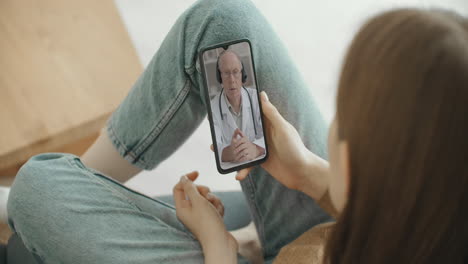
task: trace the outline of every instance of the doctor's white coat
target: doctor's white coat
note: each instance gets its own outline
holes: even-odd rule
[[[265,145],[263,132],[263,128],[261,124],[260,109],[258,103],[257,90],[250,88],[241,88],[242,102],[242,127],[238,128],[248,137],[249,141],[265,149]],[[222,151],[223,149],[231,144],[232,135],[238,127],[230,111],[224,98],[221,98],[221,107],[223,115],[223,120],[221,120],[221,113],[219,105],[219,101],[221,93],[218,93],[211,101],[211,105],[213,121],[219,156],[221,159]],[[255,133],[253,122],[255,122],[257,133],[257,137]],[[252,104],[251,106],[247,92],[250,94]],[[252,116],[251,107],[253,107],[253,121]]]

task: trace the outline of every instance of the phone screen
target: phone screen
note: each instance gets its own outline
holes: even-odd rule
[[[263,122],[261,103],[259,99],[259,89],[257,83],[253,58],[250,42],[245,39],[216,45],[203,49],[200,53],[200,64],[205,85],[208,112],[214,149],[218,171],[222,173],[226,173],[255,165],[265,161],[268,155]]]

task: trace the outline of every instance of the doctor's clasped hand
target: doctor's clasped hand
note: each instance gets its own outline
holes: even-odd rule
[[[248,138],[241,130],[237,128],[234,132],[233,137],[232,135],[231,143],[228,147],[224,148],[222,153],[223,161],[238,162],[243,162],[255,159],[257,157],[265,153],[265,149],[251,142]]]

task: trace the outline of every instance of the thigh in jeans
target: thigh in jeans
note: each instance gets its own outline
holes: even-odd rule
[[[32,157],[20,170],[12,187],[8,204],[9,223],[13,230],[20,236],[28,250],[42,263],[203,263],[204,259],[200,244],[184,227],[177,219],[173,207],[135,192],[92,169],[86,168],[76,156],[70,154],[46,153]],[[239,257],[240,262],[245,261]]]
[[[109,136],[121,155],[134,165],[144,169],[153,169],[176,150],[191,134],[206,116],[206,103],[200,69],[198,62],[198,52],[204,47],[222,42],[243,38],[250,39],[254,55],[259,89],[267,92],[271,101],[285,118],[296,127],[306,146],[321,157],[326,158],[326,126],[304,80],[289,56],[285,47],[261,13],[249,0],[202,0],[197,2],[180,17],[170,31],[148,66],[134,85],[126,98],[109,119],[107,126]],[[257,226],[264,249],[265,257],[270,258],[275,256],[281,247],[295,239],[305,231],[317,224],[331,219],[312,199],[298,192],[289,190],[276,181],[265,171],[260,168],[255,168],[247,179],[242,182],[242,186],[248,200],[254,220]]]

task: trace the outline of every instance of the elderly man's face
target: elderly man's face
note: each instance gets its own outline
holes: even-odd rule
[[[240,97],[241,93],[242,83],[242,75],[241,73],[242,67],[241,63],[236,56],[236,55],[231,52],[226,52],[220,59],[219,63],[219,67],[221,74],[223,87],[226,94],[229,100],[231,100]]]

